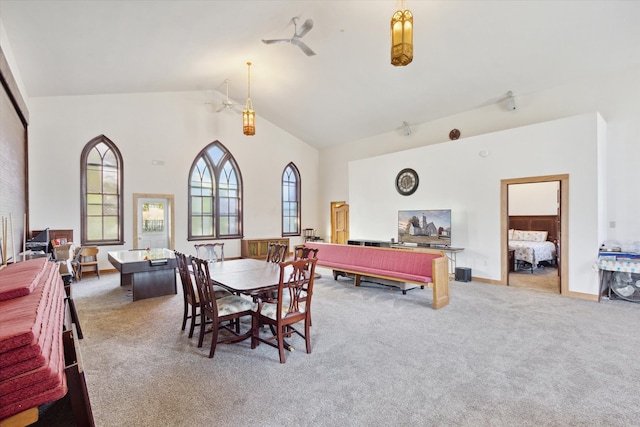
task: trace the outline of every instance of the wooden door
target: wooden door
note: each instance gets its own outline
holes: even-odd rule
[[[343,202],[332,202],[331,206],[332,214],[332,224],[331,243],[346,244],[349,237],[349,205]]]

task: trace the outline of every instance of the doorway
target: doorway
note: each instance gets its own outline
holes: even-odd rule
[[[174,196],[163,194],[133,194],[133,205],[134,209],[133,216],[133,249],[146,248],[162,248],[175,249],[174,236]]]
[[[331,202],[331,243],[346,244],[349,238],[349,205],[344,202]]]
[[[512,261],[510,258],[508,242],[509,214],[509,185],[559,182],[557,212],[557,270],[552,272],[557,276],[537,280],[530,277],[518,277],[519,284],[529,287],[527,281],[529,281],[530,287],[552,288],[554,292],[564,294],[568,292],[567,286],[568,274],[567,268],[568,240],[568,207],[569,175],[551,175],[544,176],[502,180],[501,187],[501,284],[510,286],[510,273]],[[538,285],[534,284],[538,280]]]

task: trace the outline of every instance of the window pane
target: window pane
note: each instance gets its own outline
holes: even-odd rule
[[[117,172],[113,171],[108,171],[104,170],[102,175],[103,183],[103,188],[102,192],[106,194],[118,194],[118,187]]]
[[[104,216],[104,233],[103,240],[111,240],[118,239],[118,234],[119,229],[118,218],[117,216]]]
[[[102,214],[102,205],[88,205],[86,209],[86,215],[89,216],[101,216]]]
[[[220,211],[220,215],[228,215],[229,213],[229,208],[228,210],[229,204],[229,199],[225,197],[221,197],[220,200],[220,205],[219,207]]]
[[[232,216],[227,218],[228,222],[228,234],[232,235],[236,235],[239,234],[239,230],[238,225],[239,221],[237,216]]]
[[[206,217],[202,217],[202,222],[203,234],[201,235],[212,235],[214,234],[213,225],[213,221],[212,217],[208,216],[204,216]]]
[[[213,145],[212,147],[207,150],[207,154],[208,154],[214,166],[218,166],[220,161],[224,154],[224,153],[221,148],[217,145]]]
[[[92,193],[96,193],[101,192],[102,187],[101,174],[101,169],[87,169],[86,175],[87,181],[87,192]]]
[[[105,153],[103,161],[103,166],[115,169],[117,169],[117,161],[115,155],[115,153],[111,150],[109,150]]]
[[[237,216],[239,212],[238,206],[239,200],[237,199],[230,199],[230,201],[228,205],[228,214],[230,215]]]
[[[223,216],[219,218],[220,224],[220,234],[223,235],[227,235],[231,234],[229,230],[229,217]]]
[[[95,148],[90,151],[90,152],[87,157],[87,167],[89,167],[93,166],[93,167],[102,165],[102,157],[98,150]]]
[[[213,213],[213,198],[209,197],[203,197],[202,200],[202,212],[203,214],[212,215]]]
[[[87,236],[88,240],[102,240],[103,236],[102,235],[102,217],[87,217]]]
[[[192,219],[192,235],[197,236],[201,236],[203,235],[202,226],[202,218],[198,216],[193,216]]]
[[[202,214],[202,198],[200,197],[193,197],[192,195],[191,200],[191,206],[192,214],[194,215],[198,215]]]

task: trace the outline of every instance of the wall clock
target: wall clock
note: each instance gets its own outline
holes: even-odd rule
[[[399,194],[407,196],[413,194],[417,189],[419,183],[419,179],[418,175],[415,170],[409,168],[405,168],[399,172],[396,178],[395,182],[396,188]]]
[[[452,140],[457,140],[460,136],[461,134],[459,130],[457,129],[452,129],[449,134],[449,138]]]

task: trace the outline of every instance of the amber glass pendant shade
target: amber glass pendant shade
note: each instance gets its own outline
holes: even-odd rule
[[[243,112],[243,134],[249,136],[255,135],[255,111],[251,108],[246,108]]]
[[[245,109],[243,111],[243,134],[247,136],[251,136],[255,135],[255,111],[254,111],[250,95],[250,72],[251,62],[247,62],[248,70],[248,97],[246,103]]]
[[[405,66],[412,62],[413,58],[413,16],[410,10],[406,9],[403,1],[403,10],[397,9],[391,18],[391,36],[392,40],[391,55],[391,64],[395,66]]]

